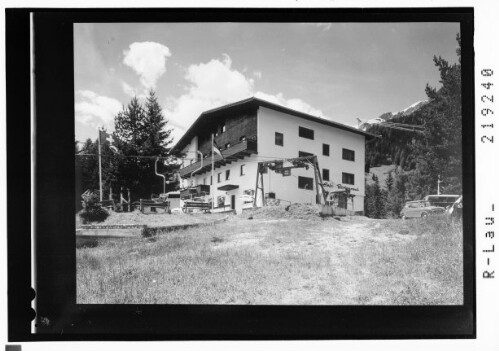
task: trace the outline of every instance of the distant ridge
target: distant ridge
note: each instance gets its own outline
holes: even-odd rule
[[[372,125],[382,123],[391,120],[391,119],[409,115],[420,109],[429,102],[427,100],[421,100],[414,103],[402,110],[397,112],[388,112],[384,113],[378,117],[362,122],[358,127],[358,129],[365,131]]]

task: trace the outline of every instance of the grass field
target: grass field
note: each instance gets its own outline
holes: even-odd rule
[[[191,224],[197,224],[211,222],[226,217],[226,214],[220,213],[207,214],[199,213],[192,213],[188,214],[182,213],[170,214],[164,213],[163,209],[159,209],[157,213],[142,213],[138,210],[131,212],[124,212],[118,213],[111,211],[109,216],[105,221],[92,224],[105,225],[134,224],[145,224],[149,227]],[[77,214],[76,216],[76,229],[82,226],[81,220]]]
[[[342,220],[309,220],[257,218],[251,220],[241,216],[235,216],[226,222],[211,226],[174,232],[160,236],[154,240],[138,239],[105,243],[94,248],[77,249],[77,303],[200,304],[365,304],[374,305],[462,304],[462,224],[443,217],[407,221],[397,220],[375,220],[362,217],[353,217]]]

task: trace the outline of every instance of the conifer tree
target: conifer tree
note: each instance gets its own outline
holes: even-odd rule
[[[392,189],[394,181],[394,179],[392,175],[392,172],[389,172],[387,177],[385,181],[385,184],[388,192],[390,192]]]
[[[163,191],[163,179],[155,174],[155,165],[156,157],[166,157],[168,153],[168,148],[172,141],[171,134],[172,130],[166,128],[167,123],[154,91],[151,90],[143,106],[136,97],[132,98],[129,104],[115,116],[115,128],[114,137],[116,146],[120,152],[118,156],[119,162],[116,168],[114,180],[117,186],[130,189],[133,198],[148,198],[153,194],[157,194]],[[165,165],[163,160],[157,164],[159,173],[169,173],[173,172],[173,166]]]

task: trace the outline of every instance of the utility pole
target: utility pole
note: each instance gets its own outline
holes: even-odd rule
[[[440,185],[441,181],[440,179],[440,175],[438,175],[437,188],[437,195],[440,195]]]
[[[101,203],[103,200],[103,196],[102,177],[101,156],[101,131],[99,127],[98,130],[98,153],[99,173],[99,182],[100,198]]]
[[[212,144],[211,163],[211,189],[212,207],[212,212],[214,209],[214,204],[215,198],[214,193],[215,195],[214,188],[214,135],[212,132],[211,137]]]

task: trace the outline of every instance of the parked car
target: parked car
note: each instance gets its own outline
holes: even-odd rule
[[[459,199],[460,195],[441,194],[443,195],[428,195],[423,199],[426,201],[430,202],[431,205],[439,207],[447,208],[451,206]]]
[[[445,214],[445,208],[431,205],[429,201],[423,200],[416,201],[410,201],[406,203],[400,214],[401,219],[426,217],[432,215]]]

